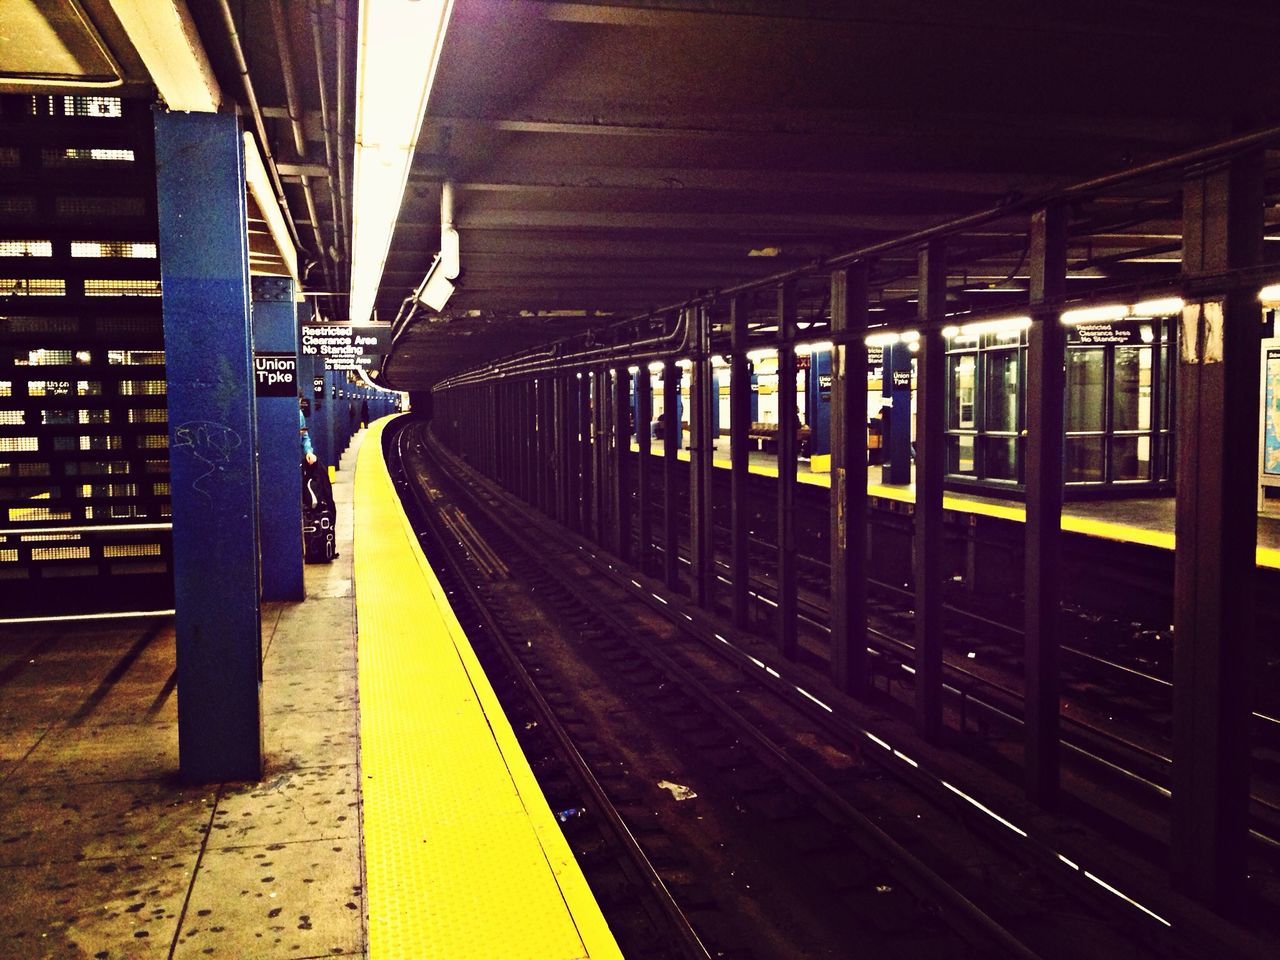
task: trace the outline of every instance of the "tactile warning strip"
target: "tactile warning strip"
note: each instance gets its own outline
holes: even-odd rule
[[[383,457],[382,432],[389,419],[374,423],[360,451],[356,469],[354,567],[358,639],[358,675],[369,957],[507,960],[620,959],[620,952],[436,576],[425,559],[401,507]]]

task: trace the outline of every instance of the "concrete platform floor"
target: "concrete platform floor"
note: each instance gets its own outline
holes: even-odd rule
[[[352,548],[352,474],[359,436],[346,453],[335,487],[339,559],[330,566],[306,566],[306,602],[263,604],[265,778],[259,783],[226,783],[191,788],[178,783],[173,621],[169,619],[0,628],[0,958],[148,959],[153,958],[306,958],[365,955],[359,790]]]

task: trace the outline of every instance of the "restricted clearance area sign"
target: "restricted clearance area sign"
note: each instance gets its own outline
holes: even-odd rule
[[[254,370],[255,396],[260,397],[279,397],[298,396],[297,376],[297,357],[291,352],[255,351],[253,360]]]
[[[305,356],[318,356],[324,358],[326,369],[351,371],[378,367],[383,356],[388,352],[390,340],[390,324],[354,324],[339,322],[323,323],[304,323],[302,327],[301,354]]]

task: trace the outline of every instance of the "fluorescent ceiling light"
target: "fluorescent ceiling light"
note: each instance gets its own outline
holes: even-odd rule
[[[454,0],[362,0],[360,7],[356,98],[356,134],[353,191],[353,224],[350,320],[363,321],[371,315],[421,127]]]
[[[1012,317],[973,322],[956,327],[948,327],[942,332],[946,337],[948,330],[955,331],[951,336],[975,337],[984,334],[1016,333],[1031,327],[1031,318],[1027,316],[1016,316]]]
[[[1100,306],[1078,308],[1063,312],[1061,316],[1061,322],[1068,325],[1087,323],[1116,321],[1125,319],[1129,314],[1129,306],[1120,304],[1113,304]]]
[[[1261,289],[1259,293],[1259,300],[1263,303],[1270,306],[1280,305],[1280,284],[1271,284]]]
[[[901,338],[897,332],[886,332],[868,335],[865,339],[865,344],[870,347],[882,347],[891,345],[897,343]]]
[[[664,363],[661,361],[653,361],[648,364],[648,370],[652,373],[662,373],[664,369]]]
[[[814,342],[807,342],[797,343],[795,347],[795,352],[797,356],[808,356],[815,353],[830,352],[833,348],[832,342],[828,341],[818,341]]]
[[[1138,302],[1131,307],[1131,313],[1136,316],[1145,317],[1162,317],[1180,314],[1184,306],[1184,300],[1178,296]]]

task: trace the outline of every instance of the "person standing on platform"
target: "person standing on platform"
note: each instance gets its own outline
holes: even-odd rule
[[[360,409],[360,424],[362,428],[368,427],[369,415],[369,411],[367,399],[362,399]]]
[[[317,463],[317,458],[309,433],[302,407],[302,402],[300,399],[299,414],[299,431],[302,456],[305,464],[309,466]]]

